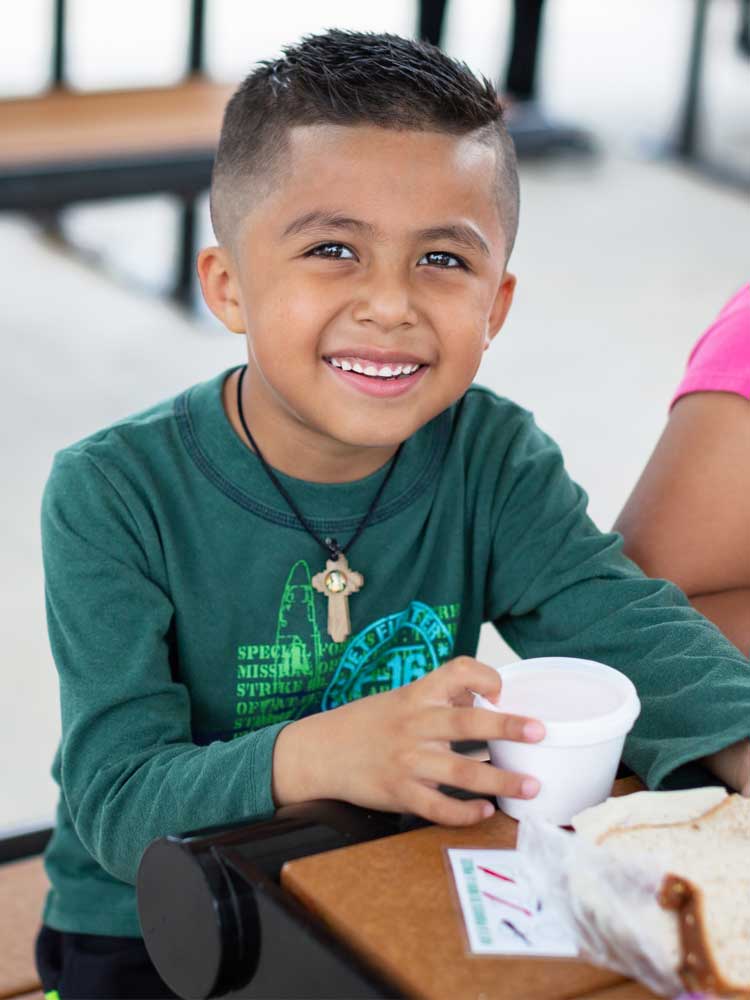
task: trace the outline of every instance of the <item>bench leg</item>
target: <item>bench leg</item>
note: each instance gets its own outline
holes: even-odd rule
[[[40,230],[45,238],[55,243],[60,244],[69,245],[69,242],[64,232],[62,224],[62,215],[60,211],[55,209],[39,209],[28,213]]]
[[[700,102],[704,51],[709,5],[709,0],[694,0],[694,14],[685,88],[680,118],[676,135],[667,145],[665,152],[678,159],[708,179],[745,193],[750,192],[750,173],[738,167],[704,155],[701,151],[701,113]]]
[[[682,117],[675,148],[677,155],[686,159],[693,159],[696,154],[700,93],[708,4],[708,0],[695,0],[692,34]]]
[[[181,305],[189,309],[193,307],[193,300],[195,265],[194,261],[196,238],[196,197],[185,197],[182,204],[176,279],[172,294],[173,299]]]

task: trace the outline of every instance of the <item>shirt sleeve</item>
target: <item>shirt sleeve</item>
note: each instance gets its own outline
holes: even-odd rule
[[[654,789],[679,767],[731,744],[750,734],[750,662],[706,619],[692,608],[683,593],[670,582],[648,578],[622,554],[622,536],[600,532],[587,516],[587,495],[567,476],[558,447],[529,420],[516,435],[502,489],[497,489],[491,573],[489,580],[491,619],[514,650],[523,658],[558,655],[592,659],[617,668],[631,678],[641,699],[641,714],[625,744],[624,761]]]
[[[705,391],[721,391],[735,393],[750,399],[750,284],[742,289],[725,306],[714,323],[703,334],[691,352],[685,374],[671,402],[670,407],[683,396],[691,393]]]
[[[60,753],[61,790],[82,843],[104,869],[123,882],[134,884],[142,850],[156,837],[211,825],[272,813],[271,768],[274,742],[283,724],[249,733],[233,741],[197,746],[191,740],[191,700],[187,688],[171,676],[169,636],[174,610],[167,588],[156,582],[135,516],[104,474],[86,454],[62,452],[55,461],[42,503],[42,532],[48,626],[52,652],[59,675],[62,730]]]

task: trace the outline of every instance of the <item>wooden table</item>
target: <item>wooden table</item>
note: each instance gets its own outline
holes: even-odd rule
[[[196,77],[173,86],[119,91],[78,92],[62,90],[43,95],[2,101],[0,107],[4,143],[0,152],[0,169],[49,162],[93,161],[100,162],[144,153],[166,155],[171,152],[188,149],[209,149],[212,153],[217,145],[224,107],[235,87]]]
[[[469,829],[434,826],[289,862],[282,869],[282,884],[356,952],[409,997],[487,1000],[565,1000],[584,997],[588,1000],[646,1000],[655,994],[617,974],[573,960],[471,955],[445,854],[446,847],[515,848],[517,823],[499,811],[489,819]],[[616,782],[614,794],[626,794],[644,787],[633,777]]]
[[[185,304],[191,303],[194,280],[196,221],[195,201],[209,186],[224,107],[235,87],[194,75],[174,86],[120,91],[80,92],[57,88],[48,93],[24,98],[0,101],[0,211],[29,212],[59,239],[66,239],[57,217],[62,209],[73,203],[167,192],[182,201],[181,238],[174,297]]]

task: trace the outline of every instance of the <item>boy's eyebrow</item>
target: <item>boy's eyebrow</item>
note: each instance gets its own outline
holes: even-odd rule
[[[481,235],[472,226],[464,224],[452,224],[448,225],[433,227],[419,231],[417,235],[421,241],[438,241],[447,239],[452,242],[480,252],[486,256],[490,256],[490,249]]]
[[[376,238],[378,234],[376,227],[370,223],[336,213],[315,210],[299,217],[287,225],[282,234],[283,238],[307,232],[334,228],[358,231],[372,238]],[[418,231],[414,234],[419,241],[433,241],[448,240],[472,250],[476,250],[487,256],[492,255],[486,242],[475,228],[467,224],[448,224],[428,228]]]
[[[372,224],[336,213],[315,210],[299,217],[287,225],[282,234],[283,238],[312,230],[317,230],[333,228],[344,229],[354,229],[372,237],[376,236],[376,229]]]

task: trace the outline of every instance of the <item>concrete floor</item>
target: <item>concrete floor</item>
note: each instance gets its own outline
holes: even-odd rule
[[[605,529],[615,518],[663,426],[667,404],[692,343],[729,295],[750,278],[747,264],[750,200],[673,166],[650,162],[642,156],[641,137],[663,131],[674,105],[676,57],[669,47],[670,92],[662,65],[631,72],[632,92],[610,81],[603,64],[625,44],[613,36],[597,50],[598,71],[585,62],[573,68],[569,49],[591,37],[599,6],[577,0],[593,17],[583,30],[569,2],[558,3],[549,28],[568,40],[568,49],[550,47],[547,92],[550,107],[591,127],[602,142],[603,154],[589,163],[571,160],[522,165],[522,225],[511,268],[519,275],[518,295],[504,332],[488,353],[478,380],[532,408],[540,422],[562,445],[571,473],[589,490],[593,518]],[[243,344],[200,314],[190,318],[137,286],[162,284],[169,269],[172,208],[161,201],[81,210],[70,221],[71,231],[131,279],[115,278],[44,242],[22,218],[0,217],[0,293],[4,357],[0,379],[0,446],[5,473],[0,499],[0,549],[3,561],[0,619],[5,657],[0,715],[0,832],[50,818],[56,794],[48,773],[59,731],[56,677],[46,642],[38,530],[39,498],[54,451],[90,431],[241,360]],[[710,142],[749,166],[747,123],[750,66],[733,66],[731,86],[724,71],[709,81],[723,112],[711,118]],[[653,30],[683,47],[688,23],[676,4],[665,0]],[[735,4],[718,3],[711,45],[721,54],[733,27]],[[511,655],[490,630],[483,637],[479,656],[498,663]],[[619,13],[621,37],[637,41],[632,11],[644,4],[608,4]],[[460,50],[466,24],[453,14],[452,37]],[[593,93],[585,78],[593,72],[611,83]],[[564,100],[550,85],[567,79]]]

